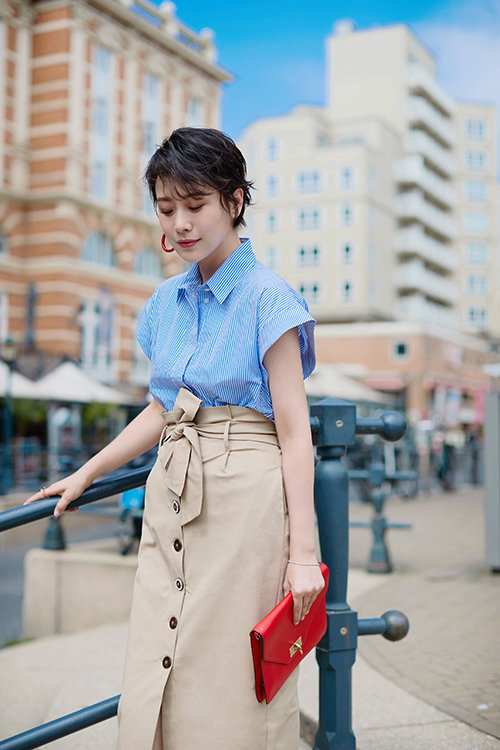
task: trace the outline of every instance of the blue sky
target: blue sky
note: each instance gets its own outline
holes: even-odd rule
[[[430,0],[410,1],[352,0],[348,3],[323,0],[254,0],[250,3],[219,0],[209,3],[204,0],[176,0],[177,15],[180,20],[197,31],[207,26],[215,30],[219,64],[234,76],[234,81],[224,87],[222,110],[222,128],[235,138],[239,136],[244,127],[256,118],[284,114],[297,104],[324,104],[324,72],[325,40],[336,21],[349,18],[360,28],[405,22],[436,58],[438,79],[449,94],[455,98],[483,103],[496,103],[500,110],[500,0]]]

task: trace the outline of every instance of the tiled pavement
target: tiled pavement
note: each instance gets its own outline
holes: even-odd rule
[[[391,500],[386,503],[386,516],[393,521],[409,521],[414,525],[412,531],[394,530],[388,532],[387,539],[396,570],[392,575],[377,578],[382,582],[349,603],[362,617],[376,616],[388,609],[395,608],[404,611],[410,619],[411,627],[408,637],[395,645],[378,636],[360,638],[360,653],[372,667],[405,690],[446,713],[500,739],[500,575],[487,571],[484,559],[484,522],[482,489],[468,488],[455,493],[423,496],[411,501]],[[351,529],[351,566],[364,567],[370,546],[371,532],[360,529]],[[368,505],[351,504],[351,519],[366,519],[371,515]]]
[[[409,637],[398,643],[390,643],[376,635],[360,638],[360,654],[353,672],[353,723],[360,750],[490,750],[500,746],[500,704],[500,577],[489,574],[484,565],[482,492],[474,489],[448,495],[438,494],[409,501],[389,500],[386,513],[390,520],[412,522],[412,531],[389,531],[387,538],[397,570],[390,576],[370,576],[363,571],[371,544],[371,532],[363,529],[351,529],[350,605],[363,617],[378,616],[388,608],[402,609],[412,622]],[[0,670],[5,679],[0,685],[0,727],[8,735],[119,692],[126,630],[126,625],[111,625],[68,636],[57,636],[0,651]],[[112,720],[49,746],[55,748],[109,750],[113,747],[117,724]],[[317,681],[313,654],[303,666],[301,708],[314,721],[317,716]],[[351,504],[351,519],[369,519],[370,507],[355,503]],[[483,731],[476,731],[450,717],[456,717]]]

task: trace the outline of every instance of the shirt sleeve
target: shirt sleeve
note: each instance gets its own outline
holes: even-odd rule
[[[146,356],[151,360],[152,359],[153,345],[153,332],[154,330],[152,318],[153,314],[154,302],[156,295],[156,291],[146,302],[143,306],[139,316],[136,331],[136,336],[139,343]]]
[[[260,362],[262,366],[264,357],[269,348],[287,331],[298,326],[298,331],[303,373],[303,379],[307,378],[314,369],[316,361],[315,355],[314,336],[315,319],[310,315],[307,304],[301,295],[283,281],[283,285],[270,289],[266,289],[262,292],[259,305],[257,336]]]

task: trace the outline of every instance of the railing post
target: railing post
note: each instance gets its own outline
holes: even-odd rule
[[[317,647],[316,656],[320,669],[320,689],[319,726],[314,745],[315,750],[354,750],[356,745],[352,727],[352,691],[351,672],[355,659],[357,640],[357,614],[351,611],[347,602],[348,540],[348,473],[341,460],[347,445],[354,443],[355,435],[355,406],[341,400],[329,398],[311,406],[311,416],[316,427],[315,440],[319,460],[316,469],[314,490],[322,559],[330,570],[330,582],[326,597],[327,619],[327,632]]]

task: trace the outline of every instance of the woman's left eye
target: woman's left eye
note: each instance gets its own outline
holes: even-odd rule
[[[203,206],[203,204],[195,206],[191,206],[188,208],[192,211],[196,211],[200,210]]]

